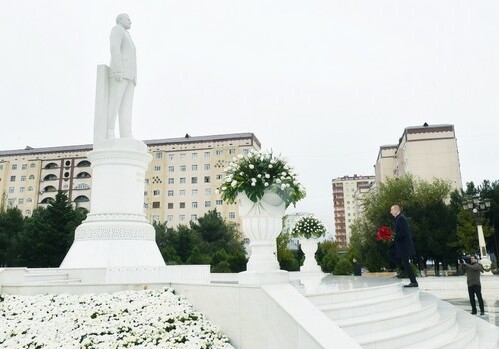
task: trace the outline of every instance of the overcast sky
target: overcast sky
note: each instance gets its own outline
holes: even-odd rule
[[[455,124],[463,182],[499,179],[499,1],[417,0],[299,0],[160,0],[130,1],[0,0],[0,81],[0,150],[92,143],[96,65],[109,62],[108,36],[118,13],[127,12],[132,20],[131,34],[137,48],[138,62],[138,84],[135,92],[133,130],[137,139],[154,139],[245,132],[254,132],[264,148],[282,154],[294,165],[309,195],[289,212],[305,211],[314,213],[333,230],[331,179],[345,175],[371,175],[380,145],[397,143],[405,127],[429,124]]]

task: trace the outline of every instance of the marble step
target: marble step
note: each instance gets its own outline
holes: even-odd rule
[[[366,335],[375,332],[383,331],[384,329],[410,325],[415,322],[423,320],[435,314],[438,310],[438,304],[432,298],[424,297],[420,297],[419,302],[416,302],[405,307],[401,307],[390,311],[378,312],[358,317],[354,317],[343,319],[338,319],[333,321],[351,336],[355,336]]]
[[[412,345],[419,348],[426,348],[419,343],[424,339],[431,339],[433,341],[438,336],[449,338],[457,335],[459,328],[456,319],[456,310],[452,305],[448,304],[449,306],[439,303],[438,306],[438,311],[425,318],[407,325],[387,329],[374,333],[352,337],[364,348],[370,349],[377,348],[388,349],[403,348],[407,348]],[[438,339],[443,342],[445,339]]]
[[[396,282],[386,285],[371,287],[367,287],[344,290],[325,292],[323,293],[307,294],[307,298],[314,304],[318,306],[342,303],[356,301],[381,297],[401,295],[403,294],[403,289],[400,282]]]
[[[419,294],[416,292],[409,292],[406,294],[403,293],[395,295],[392,294],[348,302],[323,305],[317,307],[332,320],[352,318],[363,316],[368,316],[372,314],[376,314],[382,312],[393,311],[400,308],[416,309],[420,307],[419,298]]]

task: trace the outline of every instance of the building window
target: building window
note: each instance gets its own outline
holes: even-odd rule
[[[249,149],[243,149],[243,154],[244,156],[248,156],[250,151]]]
[[[219,156],[223,155],[223,150],[216,150],[216,155]]]
[[[205,196],[207,196],[211,195],[211,189],[209,188],[205,188]]]
[[[197,196],[198,194],[198,189],[192,189],[191,195],[193,196]]]
[[[168,184],[174,184],[174,178],[168,178]]]
[[[198,166],[199,165],[195,164],[193,165],[192,166],[192,171],[197,171],[198,170]]]
[[[31,203],[32,202],[32,198],[27,198],[26,201],[27,203]]]
[[[174,166],[168,166],[168,172],[174,172]]]
[[[196,214],[192,214],[191,217],[191,221],[197,221],[197,215]]]
[[[24,199],[23,198],[19,198],[18,203],[18,204],[22,205],[20,204],[24,204]]]
[[[236,213],[234,212],[229,212],[228,216],[230,220],[231,219],[235,219],[236,217]]]
[[[186,165],[181,165],[180,167],[180,171],[183,172],[187,171],[186,170]]]
[[[173,161],[174,159],[174,154],[169,154],[168,157],[170,161]]]
[[[184,190],[180,190],[179,193],[180,196],[185,196],[186,195],[186,191]]]
[[[167,221],[170,222],[174,221],[173,220],[173,215],[168,215],[167,217]]]
[[[183,177],[181,178],[180,179],[180,184],[185,184],[186,183],[186,179],[187,178]]]
[[[191,183],[193,184],[197,184],[197,177],[191,177]]]
[[[186,158],[186,154],[185,153],[181,153],[180,155],[180,159],[183,160],[187,159]]]
[[[168,209],[173,209],[174,208],[174,204],[172,203],[168,203],[167,206]]]
[[[27,164],[22,164],[22,170],[28,169],[27,168]]]
[[[196,202],[192,202],[192,208],[198,208],[198,203]]]
[[[25,191],[25,187],[20,187],[19,190],[20,193],[23,193]]]
[[[145,179],[144,182],[145,184],[149,184],[149,179]]]
[[[205,208],[210,208],[211,206],[211,201],[205,201]]]
[[[14,193],[15,189],[14,187],[9,187],[9,193]]]
[[[229,154],[231,155],[235,155],[236,151],[236,149],[229,149]]]
[[[13,207],[15,203],[15,199],[8,199],[8,205],[9,207]]]
[[[211,168],[211,164],[204,164],[204,170],[210,170]]]
[[[186,216],[184,215],[179,215],[179,221],[181,221],[181,222],[186,220]]]
[[[30,215],[32,213],[31,210],[27,210],[24,212],[28,215]]]
[[[185,208],[185,202],[180,202],[179,207],[180,208],[182,209]]]
[[[170,196],[174,196],[174,190],[168,190],[167,195],[167,196],[172,197]]]
[[[161,171],[161,166],[159,165],[155,165],[154,167],[154,171]]]
[[[210,177],[211,176],[204,176],[204,183],[210,183],[211,182]]]
[[[35,176],[34,175],[30,175],[29,178],[29,180],[31,180],[35,179]]]
[[[216,205],[219,206],[223,205],[223,200],[216,200]]]
[[[16,177],[17,176],[10,176],[10,181],[13,182],[15,181]]]
[[[3,170],[3,166],[4,165],[0,164],[0,170]]]
[[[11,167],[12,170],[17,170],[17,164],[13,164]]]
[[[204,158],[207,159],[211,157],[211,152],[204,152]]]
[[[33,191],[33,187],[31,186],[29,186],[28,189],[28,191]]]
[[[159,222],[160,218],[159,219],[159,215],[153,215],[153,221],[155,222]]]
[[[144,209],[148,209],[149,207],[150,206],[146,203],[144,203]]]
[[[217,180],[219,180],[223,179],[223,174],[217,174],[216,177]]]
[[[35,168],[36,166],[36,164],[35,163],[31,163],[30,166],[30,168]]]
[[[156,208],[160,208],[160,202],[153,202],[153,206],[151,207]]]
[[[161,152],[156,152],[155,154],[155,158],[158,159],[162,159],[163,155],[163,153]]]
[[[194,153],[193,152],[191,156],[192,158],[193,159],[197,159],[198,158],[198,154],[199,153],[195,152]]]
[[[154,196],[156,196],[160,195],[160,190],[154,190],[153,193]]]

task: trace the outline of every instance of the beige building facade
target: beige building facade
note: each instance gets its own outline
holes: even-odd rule
[[[362,197],[369,189],[374,182],[375,178],[374,176],[361,176],[355,175],[353,176],[344,176],[332,180],[333,201],[335,228],[335,239],[341,248],[347,248],[350,240],[351,232],[351,228],[350,227],[354,220],[362,214],[362,207],[361,203]]]
[[[439,178],[450,181],[453,189],[460,189],[462,185],[458,148],[455,133],[454,126],[449,124],[437,125],[427,125],[426,122],[424,126],[406,127],[398,144],[381,146],[378,155],[375,167],[376,184],[378,185],[383,182],[389,177],[398,178],[407,174],[411,174],[418,178],[430,181]]]
[[[223,171],[237,154],[247,154],[252,150],[261,150],[261,144],[253,133],[240,133],[209,136],[175,138],[144,141],[153,158],[146,173],[144,192],[144,210],[149,221],[167,222],[168,227],[175,227],[179,224],[187,224],[192,220],[196,220],[210,210],[217,209],[226,220],[239,222],[237,205],[224,203],[216,192],[223,176]],[[26,217],[31,215],[34,209],[40,205],[47,205],[55,196],[58,190],[64,190],[73,204],[89,209],[91,202],[92,175],[91,164],[87,158],[87,153],[92,150],[92,145],[78,145],[35,149],[30,147],[22,150],[0,151],[0,193],[1,203],[6,207],[18,207]]]

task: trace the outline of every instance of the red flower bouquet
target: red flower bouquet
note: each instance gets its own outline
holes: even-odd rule
[[[387,227],[385,226],[383,226],[378,229],[378,232],[376,236],[376,240],[380,240],[386,242],[392,242],[394,238],[393,232]]]

